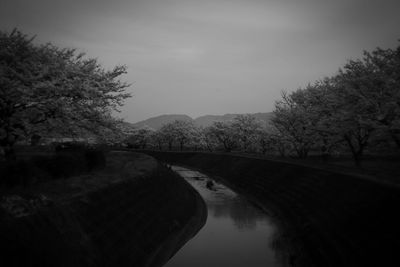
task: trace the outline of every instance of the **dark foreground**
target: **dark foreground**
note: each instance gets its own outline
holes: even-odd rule
[[[356,176],[287,163],[241,157],[203,153],[153,152],[148,153],[163,161],[199,169],[222,178],[229,185],[245,195],[274,217],[280,221],[280,236],[276,238],[275,246],[288,266],[322,266],[400,266],[400,258],[397,254],[400,250],[400,217],[398,213],[400,209],[400,190],[398,186],[382,183]]]
[[[202,227],[206,219],[206,210],[204,202],[195,190],[181,178],[152,158],[142,154],[127,152],[110,152],[106,158],[106,165],[104,169],[67,178],[48,181],[23,188],[17,187],[2,190],[0,201],[0,266],[162,266],[188,240]]]

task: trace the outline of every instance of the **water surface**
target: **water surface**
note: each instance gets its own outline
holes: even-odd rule
[[[170,267],[233,267],[237,266],[250,267],[270,267],[281,266],[271,245],[276,228],[268,216],[244,198],[222,184],[199,172],[182,167],[174,166],[172,168],[187,180],[200,194],[206,202],[208,209],[208,217],[205,225],[196,236],[187,243],[165,266]]]

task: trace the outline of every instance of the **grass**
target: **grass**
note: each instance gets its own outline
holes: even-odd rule
[[[0,187],[10,187],[19,186],[26,187],[38,183],[56,179],[65,178],[89,172],[95,169],[105,167],[105,158],[104,151],[96,149],[83,147],[76,147],[72,149],[66,149],[55,151],[49,147],[29,148],[23,148],[19,147],[16,161],[0,161]]]
[[[128,152],[110,152],[106,154],[107,163],[104,169],[84,173],[64,179],[56,179],[33,184],[25,188],[17,187],[6,188],[5,197],[0,198],[0,266],[161,266],[189,239],[205,224],[205,204],[196,191],[180,177],[147,155]],[[26,205],[39,196],[45,196],[37,206]],[[27,206],[24,212],[14,209],[21,205]]]

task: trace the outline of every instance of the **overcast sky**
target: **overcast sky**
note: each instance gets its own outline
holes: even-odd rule
[[[51,42],[61,47],[76,48],[97,59],[108,69],[120,64],[128,66],[128,73],[123,79],[132,84],[129,90],[134,96],[126,103],[120,116],[131,122],[137,121],[161,114],[186,114],[193,117],[210,114],[267,112],[273,110],[275,100],[279,98],[281,90],[292,90],[326,76],[331,76],[349,59],[360,58],[363,50],[371,50],[378,46],[385,48],[395,48],[400,38],[400,0],[231,0],[149,0],[0,0],[0,29],[9,31],[17,27],[26,34],[37,35],[36,42],[42,43]]]

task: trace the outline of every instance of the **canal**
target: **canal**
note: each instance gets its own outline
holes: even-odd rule
[[[172,169],[178,173],[198,191],[203,198],[207,205],[208,211],[208,217],[205,225],[194,238],[187,242],[165,266],[170,267],[185,267],[189,266],[194,267],[198,266],[205,267],[222,267],[226,266],[233,267],[237,266],[250,267],[270,267],[283,266],[279,263],[277,255],[273,248],[273,238],[276,231],[276,227],[272,222],[268,215],[241,196],[230,189],[221,183],[199,172],[185,168],[172,165]]]

